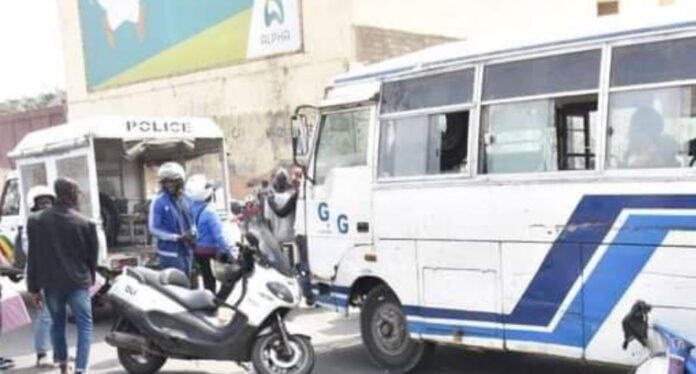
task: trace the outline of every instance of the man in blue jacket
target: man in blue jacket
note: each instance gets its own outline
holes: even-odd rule
[[[149,229],[151,233],[157,240],[157,251],[160,269],[175,268],[184,272],[189,277],[191,273],[192,261],[192,249],[196,240],[196,230],[190,211],[191,201],[183,194],[185,172],[182,166],[174,162],[167,162],[161,166],[158,172],[158,178],[163,190],[154,198],[150,206],[149,221]]]
[[[229,255],[233,247],[228,241],[223,234],[223,228],[221,219],[215,209],[209,205],[212,199],[214,193],[214,189],[212,185],[208,183],[207,178],[203,175],[195,175],[190,177],[186,184],[186,194],[193,202],[192,213],[197,231],[197,240],[194,251],[194,257],[203,277],[204,287],[214,293],[216,292],[216,280],[213,274],[211,266],[211,260],[224,251]]]

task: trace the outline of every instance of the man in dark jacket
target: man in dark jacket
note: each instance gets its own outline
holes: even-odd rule
[[[59,362],[62,373],[67,373],[66,306],[69,305],[75,316],[78,332],[78,342],[75,369],[75,373],[85,373],[87,368],[93,329],[91,303],[88,289],[94,283],[98,252],[98,242],[95,224],[77,212],[79,189],[75,182],[66,178],[58,178],[54,185],[57,200],[55,206],[30,219],[27,224],[28,241],[32,244],[28,255],[27,286],[39,305],[43,302],[40,291],[44,292],[46,304],[53,320],[52,333],[55,355]]]

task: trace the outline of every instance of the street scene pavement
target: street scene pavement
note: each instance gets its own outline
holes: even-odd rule
[[[337,374],[356,373],[377,374],[383,372],[373,366],[360,341],[358,313],[353,313],[347,317],[325,309],[301,309],[293,314],[289,321],[290,330],[311,335],[317,354],[317,362],[314,373],[321,374]],[[422,367],[415,371],[416,374],[435,373],[451,374],[458,373],[584,373],[615,374],[627,372],[623,369],[584,365],[564,360],[505,352],[470,351],[457,347],[438,346]],[[106,310],[100,310],[95,313],[96,319],[91,358],[91,373],[114,374],[124,372],[118,361],[115,349],[103,341],[111,326],[113,316]],[[27,327],[3,336],[0,340],[0,353],[15,359],[17,366],[10,372],[19,374],[50,373],[57,371],[56,369],[38,369],[34,367],[35,357],[33,353],[31,328]],[[169,360],[162,370],[162,373],[225,373],[232,374],[248,372],[231,362]],[[75,334],[74,325],[70,325],[70,333],[71,355],[74,354]]]

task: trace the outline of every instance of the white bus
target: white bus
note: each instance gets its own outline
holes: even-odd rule
[[[696,141],[696,21],[655,23],[648,28],[610,27],[558,40],[501,44],[464,42],[441,46],[339,76],[328,89],[308,157],[304,205],[299,207],[298,231],[307,235],[309,258],[320,303],[342,310],[360,306],[362,337],[372,359],[385,370],[404,371],[417,365],[430,343],[435,342],[555,355],[588,361],[627,364],[636,363],[644,353],[635,343],[624,352],[621,321],[636,300],[644,300],[656,306],[654,317],[693,341],[696,337]]]

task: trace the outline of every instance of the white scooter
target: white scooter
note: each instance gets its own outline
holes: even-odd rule
[[[191,290],[188,278],[180,271],[171,269],[160,272],[144,268],[127,268],[116,280],[109,292],[113,304],[119,317],[106,341],[117,348],[120,363],[130,374],[146,374],[158,372],[168,358],[185,359],[203,359],[233,361],[244,367],[250,360],[257,374],[307,374],[312,372],[315,362],[315,353],[308,337],[287,332],[284,318],[291,310],[300,306],[301,294],[296,272],[292,269],[269,230],[259,223],[249,225],[246,236],[249,245],[241,246],[239,263],[225,264],[216,275],[224,286],[218,298],[206,290]],[[228,323],[221,322],[217,315],[221,308],[231,309],[234,315]]]

